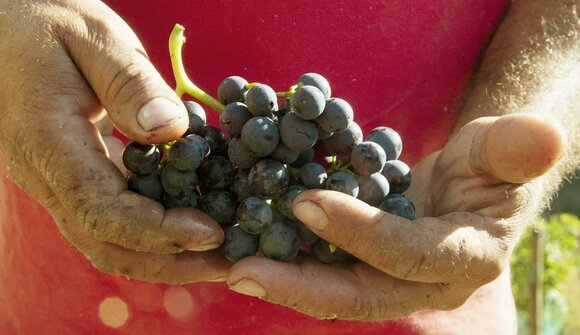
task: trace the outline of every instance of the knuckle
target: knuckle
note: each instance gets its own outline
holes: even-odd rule
[[[115,68],[111,70],[112,72],[106,74],[106,78],[111,78],[108,84],[105,95],[104,100],[111,102],[115,105],[126,105],[133,99],[148,89],[147,86],[150,78],[154,77],[154,73],[146,63],[142,61],[134,60],[124,66]],[[112,112],[119,112],[114,110]]]

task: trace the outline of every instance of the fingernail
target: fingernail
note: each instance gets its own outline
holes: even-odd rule
[[[182,112],[177,104],[165,98],[155,98],[142,107],[139,111],[137,117],[138,122],[143,129],[147,131],[164,126],[168,125],[181,118],[184,113]]]
[[[298,203],[294,206],[293,211],[296,217],[305,224],[309,227],[320,231],[325,229],[328,225],[328,218],[325,212],[318,206],[312,202],[308,201],[304,201]]]
[[[230,287],[230,290],[234,291],[238,293],[246,295],[260,298],[266,296],[266,291],[261,285],[254,281],[249,279],[242,279]]]
[[[188,249],[190,251],[205,251],[215,249],[221,245],[220,243],[212,243],[208,244],[200,246],[195,246]]]

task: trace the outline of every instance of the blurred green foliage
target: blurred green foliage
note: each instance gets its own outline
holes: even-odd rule
[[[534,228],[544,234],[544,273],[543,288],[545,293],[555,290],[559,292],[565,297],[567,296],[564,287],[580,263],[580,257],[577,256],[580,249],[580,220],[577,216],[570,214],[558,214],[538,221]],[[533,268],[532,229],[528,229],[524,234],[514,253],[511,261],[512,271],[512,286],[514,293],[517,307],[521,317],[525,320],[529,320],[531,307],[531,285],[533,277]]]

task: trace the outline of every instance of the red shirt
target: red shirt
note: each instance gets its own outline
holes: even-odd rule
[[[188,72],[195,82],[214,96],[220,81],[230,75],[240,75],[249,80],[270,84],[278,91],[288,89],[303,72],[318,72],[330,80],[334,96],[346,99],[354,107],[356,120],[366,132],[379,125],[389,126],[399,131],[404,143],[402,159],[412,164],[445,143],[455,119],[454,102],[480,56],[482,49],[508,5],[509,0],[325,1],[189,1],[183,0],[161,1],[109,0],[108,4],[132,26],[145,46],[152,60],[169,83],[173,83],[167,47],[168,35],[176,22],[186,26],[185,62]],[[385,322],[336,322],[316,320],[288,309],[228,291],[224,283],[201,283],[175,287],[145,283],[100,273],[62,237],[46,212],[8,179],[5,166],[0,164],[0,328],[0,334],[391,334],[447,334],[515,332],[515,312],[507,273],[474,294],[464,306],[453,312],[420,312],[401,320]],[[217,124],[215,114],[210,122]]]

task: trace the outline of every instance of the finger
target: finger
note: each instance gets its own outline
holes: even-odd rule
[[[530,114],[519,113],[508,115],[495,119],[487,119],[477,125],[475,134],[472,141],[460,137],[457,142],[472,143],[469,156],[469,163],[474,171],[492,176],[498,180],[510,183],[524,183],[542,175],[555,165],[564,152],[565,140],[563,133],[555,123]]]
[[[384,320],[398,318],[422,309],[453,309],[459,307],[471,293],[470,290],[447,284],[430,284],[401,280],[387,275],[362,263],[356,264],[349,268],[340,268],[308,261],[297,264],[278,262],[261,257],[249,257],[234,264],[228,274],[227,281],[231,290],[292,308],[314,317],[351,320]]]
[[[179,98],[166,83],[150,61],[143,47],[136,36],[126,23],[111,10],[102,3],[98,3],[86,8],[81,3],[77,11],[92,11],[83,17],[84,22],[67,21],[56,27],[56,32],[64,43],[76,64],[104,106],[116,127],[126,136],[141,143],[164,143],[179,137],[186,131],[188,124],[188,117],[184,106]],[[100,17],[108,17],[104,22]],[[80,20],[78,15],[72,16]]]
[[[174,253],[186,250],[205,250],[216,248],[223,240],[223,232],[218,224],[204,213],[190,209],[177,209],[166,211],[160,203],[128,191],[124,177],[116,166],[105,154],[105,148],[94,125],[81,116],[74,115],[66,118],[65,122],[57,122],[62,132],[54,132],[52,123],[47,122],[44,126],[51,135],[40,140],[33,138],[35,151],[41,156],[36,166],[62,204],[64,208],[76,214],[76,219],[84,228],[85,232],[96,239],[118,244],[123,247],[139,251],[162,253]],[[67,224],[60,229],[72,229]]]
[[[494,236],[513,236],[500,230],[501,225],[495,220],[468,213],[456,213],[437,218],[428,217],[411,221],[384,212],[340,192],[310,190],[300,194],[294,202],[294,214],[319,236],[345,250],[366,263],[396,278],[432,283],[441,282],[467,282],[482,285],[496,278],[503,272],[505,255],[510,252],[507,248],[508,242]]]

